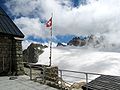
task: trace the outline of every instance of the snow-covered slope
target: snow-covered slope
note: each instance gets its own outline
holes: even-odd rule
[[[78,71],[90,72],[106,74],[113,75],[120,75],[120,53],[112,52],[104,52],[91,49],[78,47],[54,47],[52,50],[52,65],[57,66],[61,69],[73,70]],[[38,63],[45,64],[49,65],[49,48],[45,48],[47,49],[44,49],[44,53],[43,54],[39,56],[39,60]]]

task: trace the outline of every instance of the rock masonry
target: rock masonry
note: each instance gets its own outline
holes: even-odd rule
[[[24,73],[22,61],[23,60],[22,51],[22,47],[21,42],[20,40],[16,40],[12,37],[6,36],[0,36],[0,75],[19,75]]]

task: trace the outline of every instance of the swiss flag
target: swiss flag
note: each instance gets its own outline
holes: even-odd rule
[[[46,26],[47,27],[52,27],[52,17],[47,21]]]

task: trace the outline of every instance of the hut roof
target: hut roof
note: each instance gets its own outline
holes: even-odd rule
[[[24,38],[24,35],[14,23],[6,13],[0,6],[0,34],[3,35],[9,35],[17,37]]]
[[[120,76],[115,76],[105,75],[101,75],[101,76],[90,82],[84,86],[83,85],[83,90],[85,90],[87,89],[85,88],[89,88],[87,90],[116,90],[120,90]]]

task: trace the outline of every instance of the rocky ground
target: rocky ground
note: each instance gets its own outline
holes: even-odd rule
[[[0,90],[57,90],[57,89],[50,87],[46,85],[41,84],[36,82],[31,81],[28,76],[25,75],[23,76],[12,77],[14,76],[11,77],[5,76],[4,77],[0,77]]]

